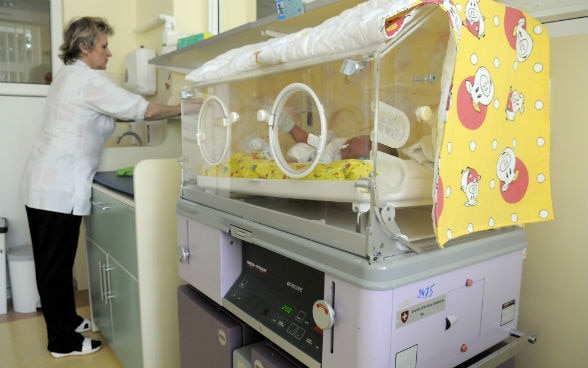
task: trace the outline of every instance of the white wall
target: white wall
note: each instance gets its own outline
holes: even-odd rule
[[[2,132],[0,136],[0,167],[2,171],[0,178],[0,216],[8,219],[7,247],[11,247],[30,244],[30,238],[24,205],[19,191],[21,178],[24,166],[33,147],[33,143],[40,130],[40,124],[45,102],[45,97],[0,96],[0,104]]]
[[[23,202],[19,192],[20,184],[24,166],[33,147],[34,142],[41,128],[41,122],[48,86],[6,83],[0,83],[0,125],[2,129],[0,136],[0,203],[0,216],[8,219],[7,248],[30,244],[30,236]],[[56,49],[62,42],[62,5],[61,0],[50,0],[51,22],[51,49]],[[56,52],[52,52],[51,57],[53,75],[59,68],[59,60]]]
[[[528,225],[528,257],[524,264],[521,296],[519,328],[524,331],[537,332],[537,344],[528,346],[516,359],[515,368],[540,368],[544,367],[587,368],[588,361],[588,158],[588,18],[547,24],[551,43],[551,173],[554,220],[546,223]]]

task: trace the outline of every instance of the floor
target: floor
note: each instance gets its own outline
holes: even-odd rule
[[[44,319],[40,310],[35,313],[18,313],[13,311],[9,300],[8,305],[8,313],[0,316],[0,366],[8,368],[19,368],[40,367],[49,368],[53,367],[66,368],[77,368],[81,367],[90,368],[95,367],[122,368],[112,351],[104,342],[99,332],[85,332],[85,336],[100,340],[104,343],[102,349],[94,354],[59,358],[53,358],[46,349],[46,335]],[[76,304],[80,315],[89,319],[90,311],[87,291],[76,292]]]

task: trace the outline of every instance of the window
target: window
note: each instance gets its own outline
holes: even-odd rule
[[[46,84],[51,82],[52,72],[51,23],[51,0],[0,0],[0,83],[11,83]]]
[[[50,81],[50,77],[51,67],[50,62],[45,63],[41,62],[40,33],[38,26],[11,24],[3,22],[0,25],[0,82],[7,82],[34,83],[41,83]]]

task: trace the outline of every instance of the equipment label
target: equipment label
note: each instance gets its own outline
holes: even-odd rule
[[[516,304],[514,299],[507,302],[502,305],[501,321],[500,325],[502,326],[513,321],[515,318],[515,314],[516,310],[515,306]]]
[[[282,20],[304,14],[304,5],[302,0],[276,0],[276,7],[278,16],[278,20]]]
[[[445,310],[446,302],[446,298],[445,294],[440,296],[426,301],[409,307],[405,309],[398,311],[397,314],[396,328],[399,328],[420,320],[426,317],[440,312]]]

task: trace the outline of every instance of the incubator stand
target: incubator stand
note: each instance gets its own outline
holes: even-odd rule
[[[445,13],[428,10],[416,11],[414,21],[404,29],[404,36],[394,42],[370,49],[325,56],[309,65],[304,62],[284,64],[269,68],[261,74],[256,72],[190,86],[183,90],[182,198],[205,204],[363,256],[374,258],[396,254],[406,249],[401,243],[430,239],[434,236],[430,218],[432,200],[433,164],[435,158],[437,113],[442,92],[439,82],[445,73],[451,73],[451,68],[445,67],[446,49],[451,42]],[[402,230],[399,218],[412,224]],[[391,237],[399,242],[382,242],[381,237]],[[305,139],[296,138],[295,130],[302,131]]]
[[[388,258],[370,264],[367,259],[222,211],[181,199],[178,206],[179,275],[193,287],[277,346],[301,366],[330,368],[341,367],[406,368],[497,367],[525,346],[525,334],[517,330],[521,277],[526,241],[526,232],[518,227],[482,233],[463,238],[444,249],[432,247]],[[189,314],[180,314],[180,326],[191,324]],[[199,360],[210,359],[202,355]]]

